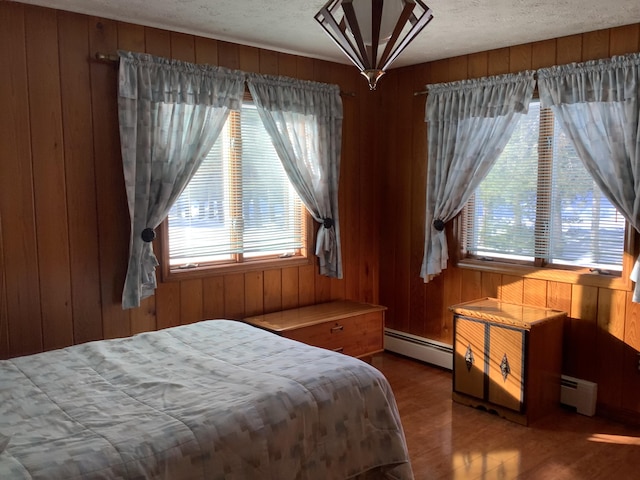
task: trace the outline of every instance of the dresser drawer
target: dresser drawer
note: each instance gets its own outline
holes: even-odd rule
[[[253,325],[273,332],[285,337],[315,346],[332,350],[356,357],[366,357],[384,350],[384,321],[386,307],[378,305],[343,300],[324,303],[245,318],[244,321]]]
[[[348,355],[357,356],[374,353],[383,350],[383,318],[381,312],[368,313],[370,314],[359,315],[299,328],[283,332],[283,336],[312,345],[344,353]]]

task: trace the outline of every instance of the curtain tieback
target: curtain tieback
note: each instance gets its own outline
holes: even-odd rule
[[[155,232],[153,229],[149,228],[145,228],[141,233],[141,237],[144,242],[148,243],[152,242],[155,238]]]
[[[323,219],[323,226],[328,229],[333,227],[334,226],[334,222],[332,218],[328,218],[328,217]]]
[[[438,231],[443,231],[445,228],[445,223],[444,221],[440,219],[436,219],[433,223],[433,227]]]

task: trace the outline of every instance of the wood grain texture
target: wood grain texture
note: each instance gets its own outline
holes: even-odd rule
[[[502,272],[478,271],[467,267],[459,269],[460,274],[442,273],[442,284],[430,283],[420,287],[413,269],[410,281],[410,294],[408,298],[396,270],[404,268],[408,260],[414,270],[423,248],[415,236],[424,213],[415,208],[422,199],[414,177],[408,180],[398,173],[398,167],[383,162],[380,169],[381,175],[380,190],[383,194],[382,219],[394,216],[401,223],[407,222],[411,227],[410,251],[406,252],[403,238],[394,230],[381,229],[380,288],[382,303],[388,302],[387,324],[404,331],[451,344],[452,338],[442,314],[459,288],[461,301],[490,296],[513,300],[521,299],[524,303],[567,311],[574,318],[564,321],[563,358],[564,370],[592,380],[600,376],[597,365],[606,364],[606,338],[614,338],[609,333],[602,335],[598,325],[609,324],[611,312],[605,301],[615,303],[616,326],[619,330],[620,314],[625,316],[624,334],[626,341],[614,340],[623,348],[613,355],[619,368],[618,372],[610,372],[606,389],[612,400],[612,405],[599,404],[599,409],[610,414],[640,414],[640,407],[621,390],[621,377],[627,382],[635,381],[638,347],[637,332],[629,333],[630,326],[637,327],[624,282],[600,282],[593,286],[581,285],[580,279],[521,272],[506,275]],[[382,101],[381,117],[393,119],[398,117],[409,118],[414,112],[400,100],[405,86],[414,83],[436,83],[462,79],[480,77],[540,68],[620,54],[636,52],[640,50],[639,25],[634,24],[613,29],[568,36],[432,62],[425,66],[415,66],[398,69]],[[413,131],[414,145],[409,152],[412,173],[424,171],[427,152],[414,142],[425,126],[415,114],[410,126],[403,127]],[[392,127],[380,149],[383,160],[397,151],[407,156],[406,148],[399,145],[410,134],[404,130],[400,137]],[[395,214],[402,206],[401,200],[404,191],[412,191],[413,212],[409,220]]]
[[[0,215],[0,359],[5,359],[9,357],[8,325],[9,324],[8,320],[6,298],[6,281],[4,265],[4,258],[2,238],[2,218]]]
[[[634,24],[610,29],[609,42],[609,53],[611,56],[620,55],[638,52],[640,48],[640,26],[637,24]]]
[[[242,318],[248,310],[259,309],[259,302],[248,301],[244,274],[206,277],[197,282],[160,282],[156,295],[132,311],[123,311],[120,304],[128,257],[129,219],[121,164],[116,95],[117,69],[113,63],[92,61],[96,52],[113,54],[120,48],[204,63],[337,83],[343,91],[356,93],[343,99],[345,113],[340,198],[341,234],[345,247],[343,280],[330,280],[319,275],[317,264],[273,271],[274,281],[262,294],[263,309],[296,307],[341,298],[387,304],[387,326],[451,343],[452,335],[448,304],[491,294],[572,312],[598,326],[595,359],[591,342],[581,343],[580,329],[568,321],[566,333],[574,367],[605,362],[607,339],[621,347],[613,357],[623,370],[609,379],[599,409],[612,414],[639,415],[636,359],[640,343],[637,309],[624,285],[597,285],[596,305],[586,286],[559,278],[526,277],[454,267],[426,285],[418,274],[423,247],[425,185],[419,178],[426,176],[428,157],[423,97],[412,96],[428,84],[518,71],[528,65],[533,69],[640,50],[640,24],[547,40],[391,70],[372,93],[354,67],[136,25],[11,2],[0,2],[0,65],[0,87],[4,108],[0,110],[0,158],[12,160],[0,162],[0,214],[3,282],[0,286],[0,356],[13,356],[41,351],[52,346],[127,335],[148,329],[163,328],[199,318]]]
[[[202,279],[192,279],[190,280],[185,280],[180,282],[180,323],[183,324],[193,323],[204,319],[205,317],[203,311],[203,296]]]
[[[12,92],[2,96],[4,108],[0,109],[0,128],[3,133],[0,137],[0,158],[13,160],[0,162],[0,180],[2,184],[0,191],[0,213],[3,223],[4,272],[6,281],[6,308],[9,321],[9,355],[21,355],[41,351],[43,347],[39,269],[37,253],[30,123],[28,104],[29,94],[26,52],[25,9],[21,4],[6,3],[0,4],[0,62],[5,68],[0,69],[0,92]]]
[[[532,44],[525,44],[523,45],[518,45],[510,48],[509,55],[509,67],[511,72],[518,72],[532,69]]]
[[[216,276],[203,279],[203,316],[207,319],[219,319],[224,318],[224,277],[220,276]]]
[[[623,395],[623,376],[616,372],[624,372],[624,339],[626,304],[626,292],[606,289],[600,289],[597,299],[598,303],[597,318],[597,330],[595,338],[595,347],[597,363],[592,366],[592,371],[597,372],[596,381],[599,387],[598,401],[614,408],[621,408]]]
[[[244,274],[245,290],[245,315],[248,316],[258,315],[264,311],[264,272],[259,271],[257,272],[248,272]]]
[[[36,9],[28,11],[25,17],[25,33],[30,40],[27,44],[27,79],[29,86],[29,100],[33,176],[35,199],[35,215],[39,282],[50,287],[41,289],[40,295],[43,336],[43,345],[45,349],[61,348],[73,344],[73,330],[68,225],[64,152],[58,55],[58,33],[56,12],[48,9]]]
[[[536,69],[551,66],[556,64],[556,38],[543,41],[532,43],[532,51],[531,53],[532,57],[531,68]]]
[[[128,264],[128,248],[130,232],[128,211],[120,151],[117,103],[112,99],[117,98],[117,65],[110,63],[90,62],[92,117],[94,147],[95,189],[96,187],[98,229],[96,233],[97,245],[100,254],[101,296],[103,331],[104,338],[111,338],[127,336],[131,334],[130,312],[123,310],[120,303]],[[115,52],[117,48],[117,22],[91,17],[89,33],[89,45],[92,58],[97,53],[106,53]]]
[[[91,84],[89,64],[87,60],[90,54],[87,41],[89,29],[88,17],[59,11],[58,18],[61,102],[64,137],[65,178],[66,186],[66,203],[76,208],[67,208],[73,316],[73,343],[81,343],[102,338],[103,331],[100,294],[99,253],[95,245],[95,233],[98,229],[94,163],[86,160],[92,158],[94,149],[90,94]]]
[[[640,427],[607,420],[600,417],[587,417],[563,408],[544,417],[527,428],[484,411],[451,402],[452,373],[448,371],[388,353],[374,355],[372,362],[388,378],[395,395],[404,429],[415,478],[440,480],[509,479],[608,480],[612,478],[631,479],[637,477],[637,439],[640,435]]]

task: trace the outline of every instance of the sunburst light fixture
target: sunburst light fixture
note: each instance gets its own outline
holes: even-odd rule
[[[376,88],[377,82],[391,64],[424,27],[433,19],[432,10],[419,0],[329,0],[314,17],[343,52],[358,68],[367,79],[371,90]]]

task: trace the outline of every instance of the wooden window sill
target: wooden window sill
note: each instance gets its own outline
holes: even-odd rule
[[[574,270],[567,270],[547,267],[541,268],[531,266],[512,264],[504,262],[472,259],[464,259],[457,262],[457,267],[464,269],[471,269],[486,272],[497,273],[535,279],[606,288],[617,290],[632,291],[632,283],[628,276],[620,275],[609,275],[592,272],[585,268]]]

